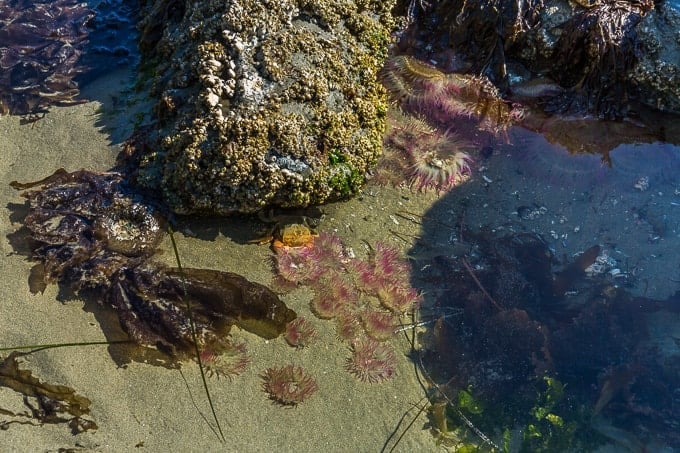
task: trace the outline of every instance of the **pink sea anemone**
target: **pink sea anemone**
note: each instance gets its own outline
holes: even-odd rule
[[[292,247],[278,249],[275,259],[276,271],[286,282],[315,284],[321,277],[328,273],[342,268],[348,260],[345,254],[344,247],[339,237],[333,233],[322,232],[315,240],[313,246],[296,248]]]
[[[250,362],[250,358],[246,355],[246,347],[245,343],[240,343],[236,344],[225,341],[211,347],[206,347],[200,354],[201,361],[205,369],[208,376],[227,377],[229,380],[245,371]]]
[[[330,293],[328,292],[321,292],[317,291],[310,302],[310,309],[318,318],[325,319],[333,319],[341,312],[341,302]]]
[[[411,159],[413,163],[410,176],[412,186],[418,190],[433,189],[438,192],[448,190],[459,185],[470,178],[472,158],[463,149],[470,146],[463,141],[450,134],[443,134],[437,133],[421,137],[416,146],[409,150]]]
[[[346,262],[347,258],[345,254],[345,250],[340,237],[335,234],[327,232],[321,232],[315,241],[314,248],[318,250],[319,261],[326,265],[330,265],[332,267],[337,267],[338,263]]]
[[[443,130],[433,126],[421,116],[415,115],[409,115],[397,112],[393,114],[389,129],[386,135],[386,154],[381,163],[391,167],[396,171],[404,174],[401,178],[406,178],[415,189],[423,191],[429,189],[433,189],[439,192],[450,189],[460,184],[469,178],[471,171],[470,165],[472,160],[467,151],[474,147],[473,143],[460,137],[454,130],[459,122],[453,125],[450,116],[447,121],[441,122],[449,129]],[[468,122],[472,120],[463,119]]]
[[[344,310],[335,318],[336,326],[336,335],[342,340],[351,342],[364,335],[363,329],[361,324],[360,319],[356,313],[350,310]]]
[[[351,356],[347,359],[346,368],[350,373],[362,381],[374,383],[384,381],[389,379],[394,375],[396,363],[396,357],[393,348],[388,344],[379,342],[371,338],[362,338],[353,342],[351,349]]]
[[[340,312],[343,306],[355,306],[359,299],[359,295],[356,289],[344,275],[334,271],[330,272],[321,279],[315,287],[315,295],[310,303],[311,309],[316,316],[323,319],[331,319],[337,316]]]
[[[286,325],[286,331],[284,335],[285,340],[292,346],[299,348],[305,347],[312,341],[318,337],[318,334],[311,323],[303,317],[298,317]]]
[[[395,282],[394,284],[381,287],[376,294],[382,305],[394,313],[401,314],[409,312],[418,306],[421,300],[420,294],[413,288],[409,286]]]
[[[373,265],[375,275],[382,277],[391,279],[398,278],[402,278],[410,273],[411,270],[408,262],[400,257],[398,249],[390,246],[378,240],[375,244],[371,258]]]
[[[276,269],[281,278],[288,282],[297,283],[303,283],[314,282],[321,276],[324,271],[322,267],[318,266],[318,258],[315,247],[301,248],[281,248],[275,256],[276,264]]]
[[[397,319],[394,313],[377,310],[367,309],[362,312],[360,316],[362,324],[367,335],[376,340],[383,341],[391,338],[394,334],[397,323]]]
[[[286,406],[295,406],[307,399],[317,391],[318,387],[316,381],[299,366],[288,365],[280,368],[269,368],[265,370],[261,376],[263,380],[263,389],[274,402]]]

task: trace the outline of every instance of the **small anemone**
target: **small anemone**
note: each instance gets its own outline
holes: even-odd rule
[[[288,365],[280,368],[269,368],[262,373],[261,377],[263,380],[263,389],[268,395],[271,400],[283,406],[295,406],[307,399],[317,391],[318,387],[316,381],[299,366]]]

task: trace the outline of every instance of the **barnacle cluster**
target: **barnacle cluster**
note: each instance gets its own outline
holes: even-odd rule
[[[74,98],[78,93],[78,86],[73,79],[85,69],[78,63],[88,32],[86,24],[95,14],[86,4],[75,0],[36,1],[18,0],[16,1],[0,2],[0,114],[25,115],[43,113],[49,105],[68,105],[78,102]]]
[[[171,357],[181,358],[194,357],[196,345],[201,350],[210,372],[228,376],[237,372],[245,366],[241,348],[230,343],[226,337],[233,324],[266,338],[273,338],[284,332],[287,324],[295,318],[295,313],[287,308],[271,290],[234,273],[203,269],[176,269],[162,266],[149,261],[164,233],[164,219],[160,211],[128,186],[122,174],[117,172],[97,173],[84,170],[68,173],[62,169],[49,177],[33,183],[12,183],[30,203],[24,222],[34,243],[32,259],[38,262],[31,271],[30,283],[32,291],[42,291],[48,282],[69,285],[76,293],[94,292],[99,299],[115,309],[121,326],[136,344],[157,348]],[[215,356],[223,353],[229,356],[220,360]]]
[[[162,190],[164,200],[174,212],[228,213],[257,211],[266,206],[300,207],[348,197],[357,191],[381,152],[386,109],[385,93],[375,76],[385,57],[394,22],[389,11],[393,2],[324,0],[319,2],[279,1],[178,1],[159,0],[146,2],[140,45],[150,68],[142,74],[159,100],[156,111],[160,124],[150,138],[151,146],[138,146],[139,168],[134,176],[138,185]]]

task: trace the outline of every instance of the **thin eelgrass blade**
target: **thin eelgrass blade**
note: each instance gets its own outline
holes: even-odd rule
[[[214,406],[207,383],[204,367],[202,361],[197,339],[196,329],[192,311],[191,299],[187,298],[185,300],[187,307],[191,335],[194,346],[196,358],[198,363],[201,377],[205,393],[215,422],[222,441],[226,441],[220,424]],[[182,278],[183,290],[186,296],[187,292],[185,282],[186,277],[180,259],[172,228],[168,225],[168,231],[175,257],[179,272]]]

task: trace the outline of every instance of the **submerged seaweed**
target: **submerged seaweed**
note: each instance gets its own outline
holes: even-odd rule
[[[598,2],[591,8],[584,9],[575,14],[564,26],[564,31],[556,42],[555,59],[550,74],[562,86],[569,89],[568,93],[558,96],[549,103],[546,110],[590,112],[596,112],[599,116],[607,118],[622,118],[630,107],[630,99],[634,94],[629,82],[630,72],[637,63],[641,50],[636,28],[642,17],[654,7],[651,0],[611,1]]]
[[[74,98],[79,92],[74,78],[85,70],[78,62],[88,35],[86,24],[95,14],[86,4],[75,0],[34,1],[17,0],[0,3],[0,114],[33,115],[44,113],[49,105],[69,105],[80,102]]]
[[[518,234],[502,237],[465,231],[471,252],[468,257],[440,256],[416,266],[427,271],[421,277],[444,289],[430,301],[440,312],[450,314],[440,317],[425,339],[427,347],[421,361],[452,411],[433,416],[441,431],[446,431],[448,417],[461,423],[455,412],[461,413],[488,434],[522,427],[525,436],[521,441],[523,451],[563,451],[567,448],[586,449],[614,429],[627,433],[641,445],[653,440],[662,441],[677,449],[680,445],[676,423],[679,418],[676,390],[680,380],[679,356],[662,352],[648,341],[647,321],[652,313],[678,313],[678,293],[665,301],[633,296],[620,287],[606,274],[596,274],[591,268],[601,251],[599,245],[590,248],[572,262],[559,265],[543,239],[533,234]]]

